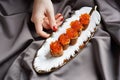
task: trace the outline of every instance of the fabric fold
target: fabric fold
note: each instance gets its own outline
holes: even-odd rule
[[[53,1],[55,12],[56,13],[61,12],[66,18],[70,17],[75,10],[79,9],[84,6],[88,6],[93,7],[91,6],[97,5],[98,6],[98,10],[102,16],[102,20],[100,25],[98,25],[98,28],[94,36],[81,52],[71,61],[67,64],[61,68],[53,72],[45,74],[40,74],[36,73],[34,69],[32,64],[37,51],[42,45],[45,39],[42,38],[38,36],[36,36],[34,25],[30,20],[32,11],[32,7],[33,1],[31,0],[6,0],[8,1],[1,0],[0,3],[0,80],[56,80],[108,80],[119,80],[120,78],[120,50],[119,52],[120,46],[120,15],[120,8],[119,4],[117,0],[91,0],[87,1],[83,0],[61,0]]]

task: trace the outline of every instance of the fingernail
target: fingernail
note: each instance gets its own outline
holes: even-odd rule
[[[63,16],[60,21],[63,21],[64,20]]]
[[[59,29],[55,26],[53,26],[53,31],[57,32],[56,31]]]

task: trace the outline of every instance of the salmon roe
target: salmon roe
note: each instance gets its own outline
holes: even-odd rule
[[[78,36],[78,32],[72,28],[68,28],[66,31],[67,36],[71,39],[79,37]]]
[[[90,15],[86,13],[81,15],[79,20],[80,22],[83,26],[87,26],[89,23],[90,19]]]
[[[78,31],[82,30],[83,27],[79,20],[74,20],[76,21],[73,21],[70,23],[71,27],[72,28]]]
[[[59,42],[63,45],[66,45],[70,43],[70,38],[65,34],[61,34],[59,38]]]
[[[58,42],[60,41],[54,41],[56,42],[51,42],[50,47],[51,51],[54,53],[59,53],[62,49],[62,45]]]

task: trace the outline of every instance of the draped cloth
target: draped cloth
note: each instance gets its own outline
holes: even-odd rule
[[[61,68],[53,72],[45,74],[40,74],[36,73],[33,67],[32,63],[37,51],[42,45],[45,39],[38,36],[35,32],[34,24],[30,21],[32,10],[33,1],[27,0],[0,0],[0,80],[120,80],[120,1],[118,0],[55,0],[53,1],[55,13],[59,12],[63,14],[65,18],[67,18],[76,10],[81,8],[82,7],[87,6],[91,7],[95,5],[97,5],[102,19],[100,24],[94,36],[82,51],[72,60],[64,66]]]

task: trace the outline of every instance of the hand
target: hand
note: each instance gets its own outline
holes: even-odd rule
[[[64,19],[61,13],[59,13],[55,15],[56,26],[58,27],[62,24]],[[45,17],[44,19],[43,26],[45,29],[51,29],[48,17]],[[57,28],[53,27],[53,31],[57,31]]]
[[[57,31],[57,27],[62,24],[63,20],[63,17],[60,13],[55,16],[54,15],[54,11],[53,6],[51,0],[34,0],[33,8],[33,12],[32,15],[31,20],[35,25],[35,27],[37,34],[41,36],[42,37],[47,38],[51,35],[43,31],[43,28],[47,29],[51,29],[55,31],[56,29]]]

